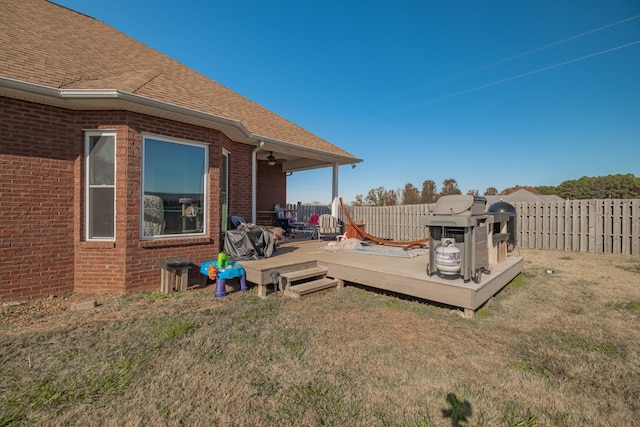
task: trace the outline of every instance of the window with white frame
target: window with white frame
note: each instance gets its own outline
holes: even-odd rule
[[[85,174],[86,178],[85,187],[85,229],[86,240],[93,241],[113,241],[115,237],[115,158],[116,136],[114,131],[86,131],[85,136]]]
[[[152,135],[144,135],[142,151],[142,198],[141,237],[145,239],[181,235],[204,235],[206,212],[206,188],[208,164],[208,148],[206,144]]]

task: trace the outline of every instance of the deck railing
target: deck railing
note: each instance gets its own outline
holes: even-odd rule
[[[517,209],[517,245],[523,248],[583,252],[640,255],[640,199],[594,199],[590,200],[515,202],[511,204]],[[427,230],[421,223],[420,219],[428,214],[429,204],[420,205],[378,206],[347,206],[351,219],[364,222],[366,232],[382,239],[401,241],[419,240],[427,237]],[[287,209],[293,210],[299,220],[310,217],[314,213],[330,213],[328,206],[288,205]],[[338,217],[343,221],[347,221],[341,211]]]

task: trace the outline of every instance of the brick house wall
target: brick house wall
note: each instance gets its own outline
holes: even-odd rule
[[[74,120],[72,115],[55,109],[0,97],[0,135],[0,300],[26,299],[54,294],[58,295],[73,291],[74,271],[74,240],[75,172],[74,166],[81,142],[73,144]]]
[[[286,176],[282,171],[280,165],[270,166],[265,162],[259,162],[258,167],[258,174],[259,178],[257,182],[257,194],[258,194],[256,207],[258,211],[272,211],[277,203],[284,208],[286,205]]]
[[[120,293],[159,289],[160,270],[156,262],[162,258],[180,256],[190,259],[194,265],[190,272],[190,284],[201,280],[198,267],[204,261],[216,258],[220,245],[220,167],[222,147],[230,151],[229,180],[229,211],[251,216],[251,146],[234,142],[218,131],[123,111],[72,111],[0,97],[0,114],[3,118],[0,146],[0,217],[0,300],[20,300],[74,292],[89,293],[113,292]],[[201,142],[209,144],[208,223],[208,236],[144,241],[140,241],[140,189],[142,132]],[[116,242],[88,242],[84,240],[84,131],[88,129],[116,130]],[[259,190],[258,205],[272,209],[275,202],[284,205],[286,194],[286,177],[284,173],[260,167],[257,180],[265,185],[265,201],[259,201],[263,194]]]
[[[222,146],[230,152],[229,157],[229,191],[228,195],[229,201],[229,216],[233,215],[237,215],[247,219],[251,219],[252,197],[251,183],[252,177],[251,169],[252,165],[251,156],[254,147],[246,145],[233,144],[227,137],[223,135],[223,139]],[[240,182],[247,183],[249,185],[235,185]]]

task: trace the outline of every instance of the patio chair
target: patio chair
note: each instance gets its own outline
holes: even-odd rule
[[[284,209],[278,204],[274,205],[274,210],[277,215],[277,225],[285,231],[285,236],[289,236],[292,235],[292,229],[291,222],[295,220],[293,213],[293,211]]]
[[[318,232],[318,227],[319,215],[313,214],[309,219],[308,223],[301,222],[297,222],[291,225],[295,226],[294,234],[299,235],[306,237],[310,237],[314,239],[319,239]]]
[[[316,214],[312,214],[308,222],[309,226],[316,228],[318,225],[320,215]]]
[[[342,228],[339,219],[329,214],[324,214],[319,216],[318,221],[318,238],[321,239],[328,237],[336,237],[342,234],[341,230]]]
[[[236,229],[238,228],[240,224],[246,224],[247,222],[244,218],[236,215],[232,215],[230,218],[232,229]]]

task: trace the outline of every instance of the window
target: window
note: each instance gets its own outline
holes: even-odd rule
[[[85,135],[85,170],[86,174],[85,195],[85,221],[86,229],[85,234],[87,240],[110,241],[115,240],[115,146],[116,140],[114,132],[94,131],[88,131]]]
[[[143,137],[142,184],[142,200],[141,237],[145,239],[161,236],[192,235],[201,235],[205,234],[206,202],[206,188],[208,164],[208,147],[204,144],[148,135]]]

